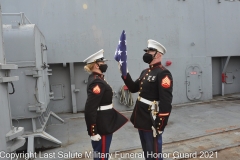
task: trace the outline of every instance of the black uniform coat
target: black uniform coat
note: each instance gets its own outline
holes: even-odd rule
[[[172,102],[173,79],[169,70],[163,67],[160,62],[155,64],[144,70],[142,72],[139,78],[135,81],[133,81],[129,73],[128,73],[126,77],[121,76],[123,80],[128,88],[132,93],[139,92],[139,96],[140,96],[150,101],[159,101],[159,111],[155,120],[155,126],[158,131],[163,131],[168,121],[172,107]],[[135,127],[141,130],[152,131],[151,126],[152,128],[153,124],[150,115],[151,110],[149,109],[149,105],[137,100],[131,117],[131,121]]]
[[[113,104],[112,103],[113,92],[112,89],[104,79],[104,75],[93,72],[89,77],[88,79],[87,90],[87,98],[85,106],[85,119],[87,127],[88,133],[91,137],[97,134],[104,135],[106,135],[111,134],[123,126],[123,125],[129,120],[114,109],[115,108],[106,110],[98,111],[96,110],[102,106]]]

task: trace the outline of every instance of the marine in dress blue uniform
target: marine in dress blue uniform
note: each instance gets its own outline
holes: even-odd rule
[[[139,95],[137,100],[132,114],[130,119],[134,127],[138,129],[142,147],[146,160],[155,159],[163,159],[160,157],[151,157],[152,153],[162,153],[162,134],[168,121],[171,111],[172,107],[171,103],[172,103],[173,78],[169,70],[162,66],[161,62],[161,58],[166,52],[165,47],[158,42],[153,40],[148,40],[148,47],[144,51],[146,52],[143,57],[143,61],[149,64],[149,68],[143,70],[137,80],[133,81],[129,73],[128,72],[126,77],[122,76],[124,82],[130,91],[130,92],[134,93],[138,92]],[[156,63],[153,63],[154,58]]]
[[[92,147],[95,153],[93,154],[95,160],[100,160],[108,159],[108,155],[113,133],[123,126],[123,125],[129,120],[113,108],[112,100],[113,94],[112,88],[109,85],[104,78],[103,72],[106,72],[107,68],[107,64],[102,63],[107,60],[103,56],[103,50],[101,50],[84,60],[88,64],[95,63],[99,69],[95,69],[95,71],[92,71],[88,78],[87,91],[87,98],[85,106],[85,118],[88,134],[91,138]]]

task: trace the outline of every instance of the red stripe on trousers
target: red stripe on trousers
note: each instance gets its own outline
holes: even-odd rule
[[[156,143],[156,150],[157,156],[158,154],[158,137],[157,135],[155,139]],[[158,156],[156,158],[156,160],[158,160]],[[157,132],[158,132],[158,131],[157,130]]]
[[[102,135],[102,153],[105,153],[106,151],[106,136],[104,135]],[[102,160],[105,160],[105,158],[102,158]],[[106,155],[105,154],[105,156],[106,156]]]

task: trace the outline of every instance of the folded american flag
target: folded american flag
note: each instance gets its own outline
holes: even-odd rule
[[[127,74],[127,50],[126,43],[127,45],[126,38],[126,33],[123,29],[123,31],[120,37],[119,43],[116,50],[115,55],[115,60],[119,62],[120,64],[120,68],[123,76],[125,77]]]

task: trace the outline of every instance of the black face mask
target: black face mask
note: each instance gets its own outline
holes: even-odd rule
[[[100,70],[102,73],[106,72],[107,68],[108,68],[107,64],[100,64],[102,65],[96,64],[98,65]]]
[[[143,56],[143,61],[146,63],[150,64],[153,60],[157,53],[157,50],[153,56],[151,54],[145,53]]]
[[[154,57],[150,54],[146,53],[143,55],[143,61],[146,63],[150,64],[153,60]]]

